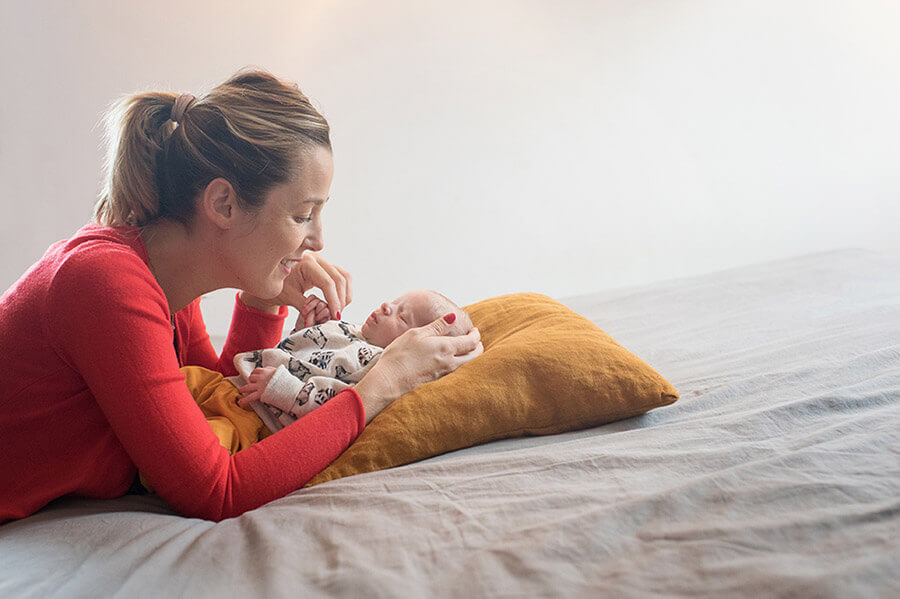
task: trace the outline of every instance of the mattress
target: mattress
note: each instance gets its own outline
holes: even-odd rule
[[[447,454],[399,468],[340,479],[294,493],[241,516],[218,523],[180,517],[154,496],[130,496],[104,501],[65,497],[29,518],[0,526],[0,596],[31,597],[161,596],[458,597],[485,596],[746,596],[887,597],[900,595],[900,256],[849,248],[563,300],[644,359],[678,388],[681,400],[636,418],[567,434],[500,441]]]

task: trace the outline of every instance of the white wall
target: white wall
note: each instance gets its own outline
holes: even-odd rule
[[[67,236],[89,219],[99,183],[101,158],[99,118],[106,104],[121,93],[153,88],[199,94],[244,65],[258,65],[298,82],[332,123],[337,170],[326,218],[326,256],[355,274],[356,299],[344,317],[361,319],[375,303],[414,287],[436,287],[462,303],[509,291],[534,290],[560,297],[846,246],[900,251],[900,35],[900,4],[892,0],[827,1],[478,1],[434,2],[402,1],[112,2],[21,2],[3,1],[0,31],[2,98],[0,105],[0,288],[7,288],[53,241]],[[203,303],[211,332],[222,334],[227,327],[233,292],[217,292]]]

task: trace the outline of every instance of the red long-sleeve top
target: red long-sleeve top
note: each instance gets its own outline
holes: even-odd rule
[[[100,498],[120,497],[130,488],[138,468],[162,497],[181,514],[215,520],[233,517],[297,489],[345,450],[365,426],[364,407],[353,389],[345,390],[317,410],[258,443],[232,456],[222,447],[186,387],[180,365],[200,365],[232,376],[234,354],[277,344],[287,310],[274,315],[248,307],[237,299],[228,336],[220,358],[210,343],[197,300],[175,314],[174,334],[166,297],[148,267],[148,255],[136,228],[86,225],[70,239],[55,243],[0,299],[0,522],[30,515],[54,499],[69,494]]]

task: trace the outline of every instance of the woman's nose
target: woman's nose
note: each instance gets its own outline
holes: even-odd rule
[[[321,251],[324,247],[324,239],[320,236],[316,236],[312,237],[308,237],[304,240],[303,247],[311,251],[317,252]]]
[[[321,251],[324,247],[324,240],[323,229],[321,226],[317,226],[304,240],[302,246],[309,250],[316,252]]]

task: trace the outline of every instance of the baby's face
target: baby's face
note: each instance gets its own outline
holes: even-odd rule
[[[435,302],[433,295],[426,291],[411,291],[390,302],[386,302],[374,310],[362,325],[362,333],[368,343],[384,348],[408,329],[423,326],[435,320],[439,315],[433,315]]]

